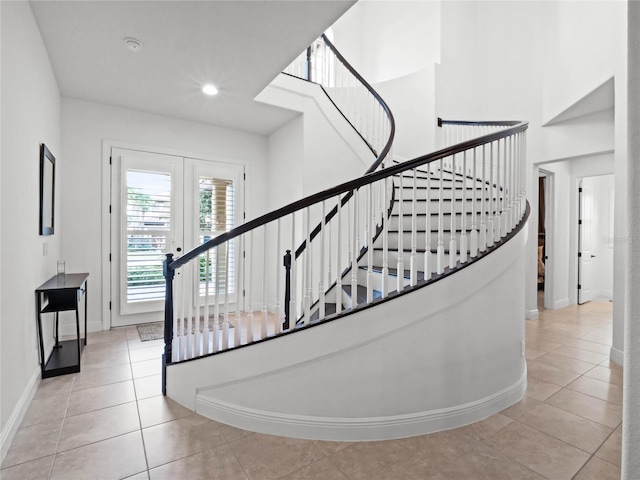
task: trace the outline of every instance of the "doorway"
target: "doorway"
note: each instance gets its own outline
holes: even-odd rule
[[[552,214],[553,198],[553,184],[554,176],[552,172],[546,171],[540,168],[538,179],[538,208],[537,253],[537,307],[539,312],[547,308],[552,308],[552,285],[553,279],[551,265],[551,252],[553,244],[553,218]]]
[[[173,253],[175,258],[197,246],[235,227],[243,217],[244,181],[244,166],[240,165],[113,147],[111,152],[110,259],[110,326],[115,327],[163,320],[165,289],[163,265],[167,253]],[[237,265],[239,252],[235,249],[229,252],[232,271],[231,285],[237,276],[232,266]]]

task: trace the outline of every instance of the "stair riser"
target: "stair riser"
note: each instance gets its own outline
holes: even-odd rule
[[[474,203],[472,199],[468,199],[464,202],[460,199],[456,199],[456,201],[446,200],[442,202],[442,211],[444,213],[450,213],[453,208],[456,213],[461,213],[464,204],[465,213],[470,213],[472,209],[479,213],[482,207],[482,203],[480,200],[476,200],[474,209]],[[440,204],[441,202],[437,201],[432,201],[428,202],[424,201],[417,201],[415,207],[417,215],[426,213],[428,205],[430,213],[435,214],[439,214]],[[413,204],[414,202],[410,199],[403,199],[402,205],[399,201],[395,201],[392,213],[399,214],[401,207],[404,214],[412,214]],[[485,209],[488,210],[489,206],[488,200],[485,200]],[[451,206],[455,204],[455,208]]]
[[[399,233],[391,232],[390,231],[388,239],[388,248],[393,249],[397,249],[399,244]],[[405,231],[403,234],[403,242],[404,250],[408,251],[411,250],[412,235],[410,231]],[[425,236],[424,232],[417,232],[416,237],[416,247],[419,249],[424,249],[425,245]],[[438,244],[438,232],[431,232],[430,237],[430,246],[433,250]],[[448,248],[451,237],[450,232],[444,232],[443,237],[443,244]],[[460,241],[460,232],[456,232],[455,239],[458,244]],[[470,235],[467,231],[467,246],[469,242]]]
[[[400,221],[402,224],[403,231],[409,231],[412,227],[412,217],[409,215],[401,217],[393,215],[389,221],[389,231],[399,230]],[[426,228],[426,216],[416,216],[416,229],[423,232]],[[430,229],[435,231],[438,227],[438,215],[433,213],[430,217]],[[472,217],[470,213],[465,213],[465,225],[468,230],[471,226]],[[459,213],[455,218],[454,224],[455,228],[459,230],[461,226],[462,217]],[[450,229],[451,217],[446,215],[443,219],[443,228]],[[480,216],[476,214],[476,221],[479,226]]]
[[[398,260],[398,252],[388,251],[388,268],[397,268]],[[383,265],[383,258],[382,251],[375,250],[373,256],[373,265],[379,267]],[[418,271],[423,271],[424,267],[424,253],[417,253],[415,259]],[[409,269],[411,256],[409,251],[403,254],[404,269]],[[436,271],[436,254],[432,253],[430,258],[432,259],[432,271]],[[445,254],[443,256],[443,266],[448,266],[449,259],[449,255]]]
[[[452,200],[454,193],[457,200],[462,200],[463,191],[468,201],[472,199],[475,191],[476,200],[480,200],[484,190],[485,201],[488,200],[489,196],[487,190],[468,188],[465,190],[458,188],[454,190],[450,189],[442,189],[442,198],[446,200]],[[414,191],[412,187],[410,188],[403,188],[403,196],[404,200],[416,198],[420,200],[425,200],[427,197],[427,189],[423,188],[416,188],[414,197]],[[436,188],[432,188],[429,192],[429,196],[430,200],[440,199],[440,189]],[[399,199],[401,189],[397,188],[395,194],[395,200]]]

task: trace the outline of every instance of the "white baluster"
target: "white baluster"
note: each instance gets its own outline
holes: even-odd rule
[[[325,236],[326,228],[325,220],[326,214],[326,203],[323,199],[322,204],[321,220],[320,225],[321,229],[320,233],[321,237],[320,239],[321,243],[320,248],[320,279],[318,287],[319,299],[319,320],[322,320],[326,316],[325,297],[325,289],[324,280],[326,275],[325,268],[325,256],[326,240]]]
[[[368,193],[369,191],[367,206],[367,234],[366,238],[367,246],[367,275],[366,279],[367,291],[367,305],[373,301],[373,253],[373,239],[375,235],[375,221],[374,186],[373,184],[368,184]]]
[[[496,203],[496,209],[494,219],[494,242],[500,242],[501,234],[502,229],[501,224],[501,215],[503,207],[504,195],[504,186],[501,180],[501,155],[500,140],[498,140],[496,149],[497,153],[496,180],[496,190],[497,194]]]
[[[210,300],[209,296],[210,278],[211,271],[210,270],[210,250],[205,251],[205,285],[204,302],[203,315],[204,319],[203,326],[204,340],[203,338],[204,347],[203,354],[205,355],[211,353],[210,346],[211,337],[209,327],[210,314],[209,311]]]
[[[454,153],[452,157],[452,191],[451,206],[450,229],[449,254],[449,268],[451,269],[455,268],[457,259],[456,224],[456,157]]]
[[[353,246],[351,264],[351,286],[352,308],[355,308],[358,304],[358,299],[357,295],[358,291],[358,284],[357,273],[358,267],[357,262],[360,249],[359,234],[359,190],[355,190],[353,197],[353,206],[354,212],[353,216],[354,220],[353,225]]]
[[[397,267],[396,290],[399,292],[404,289],[404,227],[403,223],[404,213],[404,184],[403,186],[404,171],[399,176],[399,187],[398,189],[399,193],[398,208],[401,221],[398,222],[397,255]]]
[[[291,215],[291,230],[292,234],[291,243],[291,266],[290,273],[291,277],[290,284],[290,295],[289,318],[289,330],[295,330],[297,322],[297,306],[296,302],[297,282],[297,261],[296,257],[295,224],[295,211]]]
[[[503,141],[503,171],[502,192],[503,202],[502,200],[501,223],[501,229],[500,231],[501,237],[505,237],[507,233],[508,216],[509,190],[509,185],[508,181],[509,175],[508,167],[509,163],[508,160],[507,137]]]
[[[497,200],[494,196],[494,142],[491,142],[489,150],[489,184],[488,188],[489,196],[489,208],[487,216],[487,247],[492,247],[494,242],[494,205]]]
[[[473,159],[472,186],[473,184],[472,205],[471,230],[469,242],[470,242],[470,257],[475,258],[478,253],[477,206],[477,187],[478,183],[477,168],[477,148],[473,148]]]
[[[223,332],[223,341],[224,349],[229,349],[229,330],[230,326],[229,307],[229,287],[230,289],[229,281],[230,277],[229,272],[229,257],[230,243],[226,241],[225,246],[225,279],[224,302],[225,302],[224,309]]]
[[[466,203],[467,179],[467,151],[463,151],[463,177],[462,196],[461,219],[460,248],[460,262],[464,264],[467,260],[467,238]]]
[[[390,217],[387,215],[389,204],[389,177],[385,177],[384,181],[382,194],[383,204],[383,229],[382,233],[383,239],[383,250],[382,281],[382,297],[385,298],[389,295],[389,285],[388,250],[389,247],[388,242],[388,234]],[[402,216],[399,211],[399,223],[402,223]]]
[[[310,319],[311,295],[312,290],[311,279],[311,266],[312,258],[311,260],[310,223],[310,210],[308,206],[305,210],[306,218],[306,236],[304,253],[303,274],[303,290],[304,294],[303,299],[303,305],[304,325],[308,324]]]
[[[179,333],[178,312],[178,305],[174,300],[173,317],[173,324],[172,353],[172,362],[176,362],[181,359],[180,354],[180,337]],[[173,281],[173,299],[180,299],[180,282],[176,280],[179,278],[176,274]]]
[[[445,159],[440,159],[440,174],[439,183],[440,187],[438,207],[438,243],[436,253],[437,257],[436,261],[437,265],[437,273],[441,275],[444,271],[444,255],[445,251],[444,242],[444,213],[443,209],[444,199],[443,195],[444,189],[444,181],[443,177],[444,163]],[[453,196],[453,190],[452,192],[452,198]]]
[[[236,270],[236,281],[235,285],[236,295],[236,324],[234,334],[234,345],[238,346],[242,344],[243,331],[245,330],[244,326],[246,319],[246,307],[243,294],[245,290],[244,267],[245,263],[244,252],[245,235],[238,236],[237,243],[236,257],[238,260],[238,266]],[[240,299],[242,295],[242,300]]]
[[[252,299],[253,297],[253,267],[254,257],[253,253],[254,237],[254,230],[251,230],[249,234],[249,244],[248,249],[245,245],[245,251],[248,255],[247,268],[247,288],[246,294],[248,310],[247,321],[247,343],[252,343],[255,339],[254,335],[255,327],[255,322]]]
[[[479,249],[480,253],[486,251],[487,243],[487,233],[486,214],[488,206],[486,199],[488,191],[486,179],[486,144],[482,144],[481,182],[481,198],[480,225],[478,235]]]
[[[417,193],[417,173],[415,167],[413,170],[413,188],[412,211],[411,241],[410,271],[410,285],[414,287],[417,283],[417,266],[416,261],[417,239],[417,202],[418,198]]]
[[[214,311],[213,334],[213,352],[218,352],[220,348],[220,326],[219,317],[220,313],[219,308],[219,276],[220,267],[219,263],[220,257],[220,247],[219,245],[215,247],[215,257],[214,280]]]
[[[194,266],[194,295],[195,325],[196,323],[195,335],[194,356],[202,356],[202,333],[200,330],[200,262],[200,255],[195,259]],[[204,328],[204,318],[203,320],[203,330]]]
[[[343,211],[342,200],[340,196],[338,196],[337,214],[336,212],[337,220],[337,239],[336,246],[337,253],[336,282],[336,312],[339,313],[342,311],[342,294],[343,290],[342,275],[343,271],[342,266],[342,213]]]
[[[263,226],[263,265],[262,288],[262,319],[260,333],[260,338],[263,339],[268,336],[268,319],[267,296],[267,273],[268,267],[267,260],[268,256],[267,245],[268,241],[267,228],[268,223]]]
[[[426,181],[427,189],[426,187],[425,230],[425,241],[424,264],[424,280],[429,281],[434,270],[433,265],[433,258],[431,250],[431,163],[428,163],[426,171]]]
[[[277,223],[277,231],[276,252],[275,256],[276,262],[276,293],[274,313],[275,321],[275,327],[274,334],[276,335],[282,332],[282,314],[280,304],[282,289],[281,277],[282,267],[280,261],[282,253],[281,246],[281,218],[278,218]]]

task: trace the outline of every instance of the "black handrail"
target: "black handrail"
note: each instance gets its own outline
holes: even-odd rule
[[[429,154],[391,166],[379,171],[370,173],[328,189],[309,196],[261,216],[220,235],[195,248],[181,257],[169,263],[167,267],[173,271],[204,252],[256,228],[320,202],[354,190],[366,185],[414,168],[487,144],[526,130],[529,122],[521,122],[511,127],[450,146]]]

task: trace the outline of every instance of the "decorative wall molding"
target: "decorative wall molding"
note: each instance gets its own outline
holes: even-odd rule
[[[286,414],[252,409],[209,398],[199,394],[196,399],[196,412],[207,417],[236,427],[267,434],[316,440],[341,441],[368,441],[394,439],[426,434],[459,427],[479,421],[503,410],[520,401],[526,390],[527,371],[526,366],[519,380],[512,385],[494,394],[472,402],[447,408],[405,415],[365,418],[348,418],[318,417]]]

